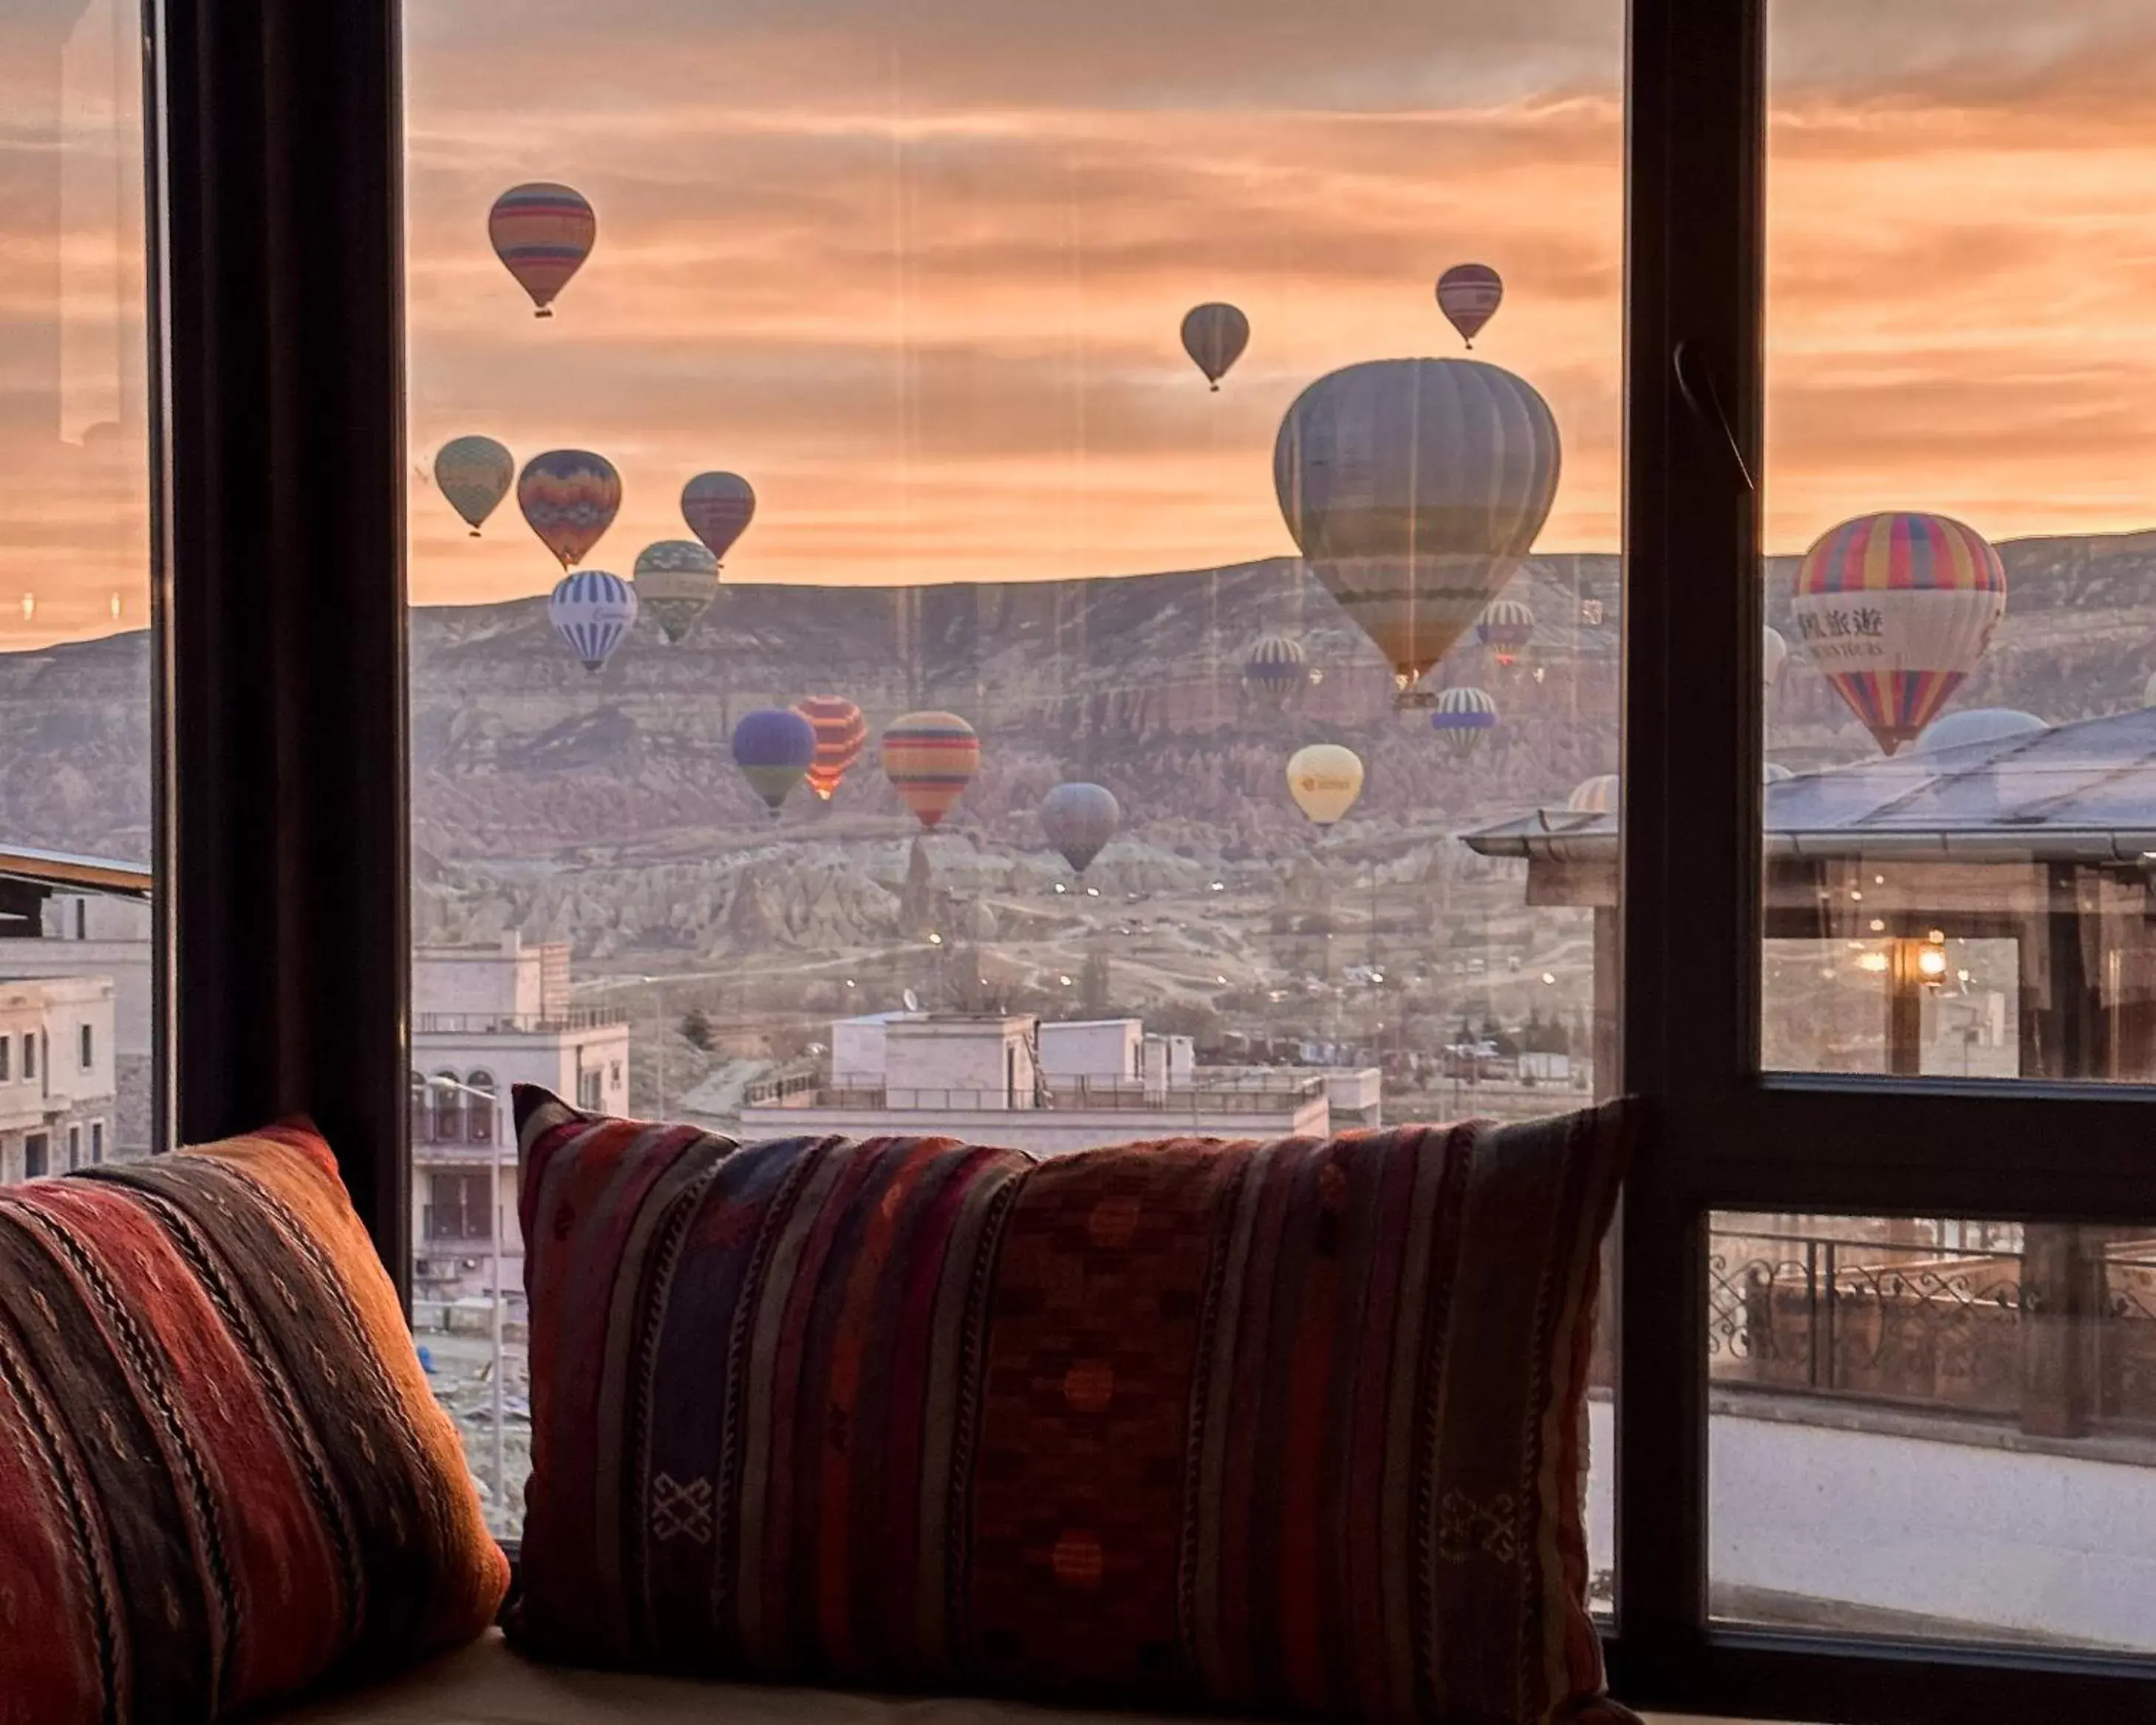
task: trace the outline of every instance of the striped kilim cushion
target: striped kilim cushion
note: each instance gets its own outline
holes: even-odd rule
[[[487,1534],[454,1429],[429,1393],[396,1295],[341,1187],[329,1148],[309,1127],[290,1125],[145,1162],[0,1188],[0,1722],[15,1725],[199,1725],[303,1689],[328,1674],[371,1675],[478,1635],[496,1610],[507,1579],[506,1559]]]
[[[600,1119],[527,1088],[517,1092],[533,1352],[534,1465],[512,1636],[543,1657],[846,1685],[982,1690],[1142,1704],[1284,1710],[1373,1721],[1537,1722],[1612,1717],[1584,1599],[1584,1407],[1599,1242],[1614,1200],[1625,1135],[1615,1109],[1523,1126],[1415,1127],[1266,1143],[1175,1140],[1046,1159],[937,1138],[794,1138],[742,1147],[692,1129]]]

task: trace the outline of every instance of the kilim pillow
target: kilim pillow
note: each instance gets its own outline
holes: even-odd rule
[[[396,1296],[317,1133],[296,1123],[145,1162],[0,1188],[0,1721],[10,1725],[202,1725],[303,1689],[330,1674],[369,1676],[478,1635],[495,1613],[508,1579],[505,1558],[485,1529],[454,1429],[430,1397]]]
[[[792,1138],[741,1148],[692,1129],[603,1120],[525,1087],[516,1092],[532,1333],[533,1458],[513,1640],[545,1658],[781,1680],[1476,1725],[1625,1717],[1604,1699],[1599,1647],[1584,1604],[1584,1410],[1599,1240],[1614,1202],[1626,1136],[1617,1108],[1522,1126],[1412,1127],[1270,1142],[1172,1140],[1045,1159],[938,1138]]]

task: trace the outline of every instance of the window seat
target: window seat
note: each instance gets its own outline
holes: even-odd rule
[[[490,1633],[475,1645],[430,1664],[388,1686],[372,1687],[272,1716],[275,1725],[998,1725],[998,1722],[1056,1725],[1091,1718],[1107,1725],[1152,1725],[1144,1715],[1085,1714],[978,1698],[881,1698],[814,1690],[708,1684],[647,1676],[602,1674],[540,1666],[509,1652],[498,1633]],[[1648,1725],[1681,1725],[1672,1716],[1651,1716]]]

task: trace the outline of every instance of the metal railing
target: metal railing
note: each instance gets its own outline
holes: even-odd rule
[[[629,1024],[629,1009],[620,1007],[581,1007],[555,1014],[422,1012],[414,1017],[415,1035],[554,1034]]]
[[[1707,1363],[1712,1380],[1722,1388],[1803,1393],[2015,1423],[2056,1436],[2097,1424],[2156,1429],[2156,1251],[2145,1243],[2085,1246],[2042,1271],[2029,1251],[1956,1249],[1746,1229],[1712,1233],[1707,1263]]]
[[[1290,1115],[1326,1093],[1323,1078],[1236,1074],[1223,1082],[1148,1086],[1142,1079],[1050,1079],[1039,1095],[1026,1090],[880,1085],[832,1085],[813,1075],[752,1084],[744,1093],[744,1105],[903,1113],[987,1111],[1096,1111],[1163,1114],[1183,1117]]]

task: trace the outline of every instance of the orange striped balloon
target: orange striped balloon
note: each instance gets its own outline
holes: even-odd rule
[[[815,734],[814,754],[806,776],[813,792],[828,803],[865,747],[867,731],[861,709],[854,703],[835,694],[805,697],[794,709],[810,722]]]
[[[513,187],[498,198],[489,214],[489,234],[499,258],[532,301],[536,317],[552,317],[552,302],[589,255],[596,236],[596,217],[588,202],[573,188],[554,183],[532,183]]]
[[[978,734],[965,719],[946,711],[926,711],[903,715],[884,732],[880,747],[884,773],[925,829],[933,829],[959,799],[978,770],[981,751]]]

